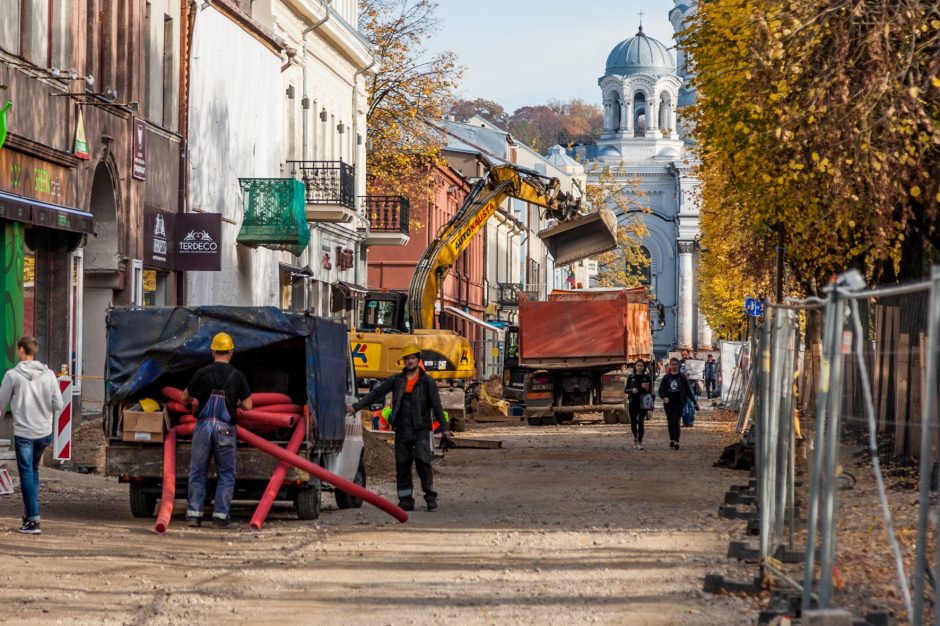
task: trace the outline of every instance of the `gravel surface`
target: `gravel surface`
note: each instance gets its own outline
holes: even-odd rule
[[[276,508],[260,534],[246,529],[253,507],[246,503],[233,511],[238,524],[229,529],[189,529],[177,515],[165,537],[152,534],[152,521],[132,519],[127,503],[127,487],[110,478],[42,469],[43,536],[15,534],[21,509],[19,494],[0,500],[0,621],[7,623],[169,624],[182,623],[315,623],[372,624],[493,623],[569,624],[575,622],[646,624],[753,624],[757,618],[752,603],[740,597],[706,595],[701,590],[705,573],[736,574],[724,555],[739,525],[716,518],[726,488],[746,480],[746,474],[712,467],[728,437],[728,423],[704,412],[693,429],[684,431],[681,451],[669,450],[662,413],[648,423],[646,451],[627,445],[628,427],[590,420],[566,426],[532,428],[515,421],[475,425],[465,435],[503,440],[499,450],[454,449],[434,465],[441,506],[437,512],[415,511],[407,524],[398,524],[374,508],[337,511],[329,494],[324,496],[325,511],[318,522],[298,522],[289,507]],[[395,490],[391,468],[369,476],[369,486],[391,499]],[[374,469],[388,466],[385,452],[375,457]]]

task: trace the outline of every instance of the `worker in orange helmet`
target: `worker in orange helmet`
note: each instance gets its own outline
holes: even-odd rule
[[[353,412],[383,399],[388,393],[392,393],[391,410],[387,420],[395,432],[395,447],[397,486],[400,507],[408,512],[414,510],[415,502],[413,491],[412,464],[417,470],[429,512],[437,509],[437,493],[433,488],[431,433],[436,421],[440,423],[443,437],[450,437],[436,382],[420,367],[421,351],[417,344],[408,344],[403,347],[401,355],[404,366],[402,372],[388,377],[355,404],[346,406],[348,411]]]

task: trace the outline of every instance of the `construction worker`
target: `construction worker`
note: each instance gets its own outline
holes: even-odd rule
[[[213,522],[216,526],[225,527],[230,524],[229,511],[234,492],[237,453],[235,421],[238,407],[249,410],[253,407],[250,388],[244,374],[230,364],[235,346],[231,336],[221,331],[212,338],[211,349],[214,362],[198,370],[182,394],[181,400],[184,405],[188,404],[191,398],[198,400],[200,411],[193,436],[188,492],[187,520],[190,526],[197,527],[201,525],[207,482],[209,459],[214,457],[217,474],[217,484],[214,502]]]
[[[450,437],[448,424],[444,417],[437,385],[420,367],[420,348],[415,344],[407,344],[402,348],[403,369],[401,373],[386,378],[367,395],[352,405],[347,405],[347,411],[354,412],[366,407],[392,393],[391,413],[387,418],[395,433],[395,446],[397,489],[400,507],[407,511],[413,511],[415,506],[413,491],[412,464],[416,468],[424,494],[428,512],[437,509],[437,494],[433,489],[431,432],[435,421],[439,422],[443,437]]]

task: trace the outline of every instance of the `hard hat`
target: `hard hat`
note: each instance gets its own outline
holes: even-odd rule
[[[451,422],[450,421],[449,414],[446,410],[444,411],[443,412],[444,422],[447,423]]]
[[[211,348],[213,351],[220,352],[227,352],[233,350],[235,346],[233,341],[230,335],[224,332],[220,332],[213,337]]]
[[[160,410],[160,406],[158,402],[150,398],[144,398],[139,401],[139,403],[143,411],[148,412],[156,412]]]
[[[390,416],[392,412],[392,408],[388,406],[387,406],[382,409],[381,414],[382,417],[387,420]]]
[[[420,348],[417,344],[411,343],[412,344],[407,344],[402,348],[401,357],[404,358],[411,355],[416,355],[420,356],[421,352]]]

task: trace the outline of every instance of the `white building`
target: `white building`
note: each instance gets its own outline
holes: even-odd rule
[[[687,89],[687,82],[677,70],[676,62],[667,46],[644,33],[641,26],[636,35],[617,44],[608,57],[604,74],[599,80],[604,108],[604,131],[597,143],[597,157],[586,165],[589,181],[598,182],[600,173],[608,167],[616,180],[612,193],[630,197],[649,211],[631,211],[631,215],[645,224],[647,232],[642,244],[650,260],[650,288],[658,303],[664,306],[666,313],[665,328],[654,328],[654,349],[658,356],[675,347],[711,347],[711,332],[697,305],[697,264],[699,228],[698,180],[695,176],[695,160],[690,150],[690,143],[679,131],[679,106],[695,97]],[[623,222],[631,218],[620,213],[618,220]],[[616,208],[617,202],[612,197],[611,208]]]
[[[366,181],[366,108],[365,77],[376,70],[369,44],[356,29],[358,6],[353,0],[322,2],[315,0],[253,0],[249,14],[231,20],[233,8],[210,5],[197,13],[192,56],[190,151],[190,209],[223,211],[223,272],[192,274],[187,289],[189,303],[272,305],[287,309],[302,310],[354,324],[365,281],[367,246],[375,244],[364,209]],[[283,241],[271,240],[269,225],[284,224],[284,214],[300,206],[288,206],[281,194],[289,188],[296,192],[308,230],[298,223],[283,233]],[[268,35],[274,45],[257,36],[257,30]],[[401,245],[401,233],[393,242],[378,242]],[[297,244],[306,237],[309,231],[308,245]]]

